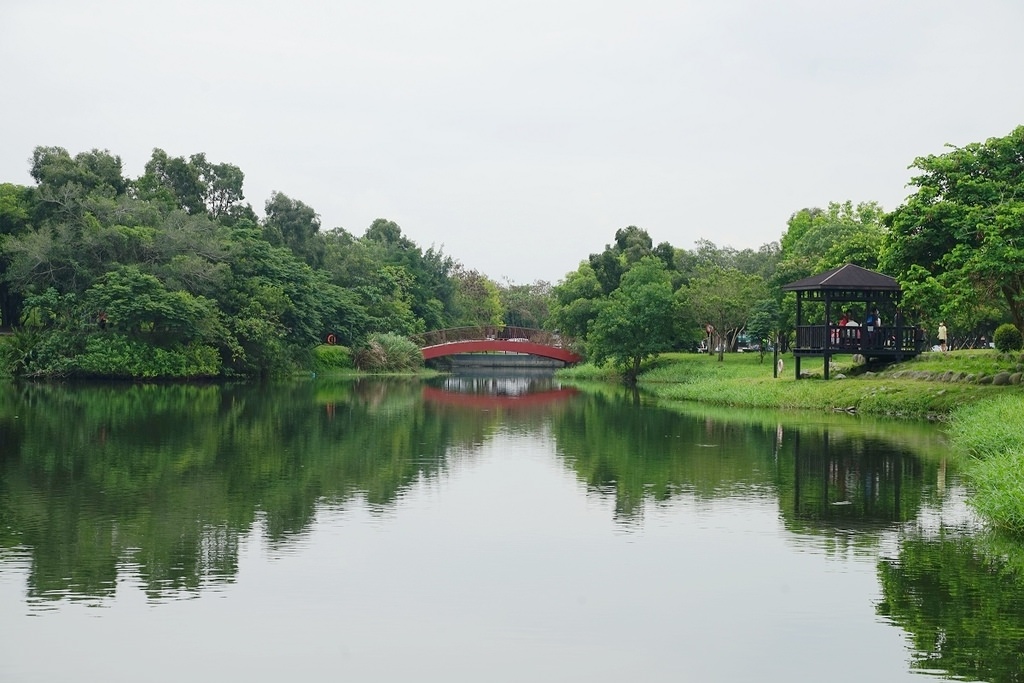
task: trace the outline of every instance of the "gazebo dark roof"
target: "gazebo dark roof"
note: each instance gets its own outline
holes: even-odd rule
[[[868,291],[900,291],[900,285],[894,278],[864,268],[853,264],[847,264],[832,270],[787,284],[782,287],[783,291],[855,290]]]

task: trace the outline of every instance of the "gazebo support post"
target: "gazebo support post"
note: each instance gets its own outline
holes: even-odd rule
[[[799,348],[800,342],[800,329],[802,322],[802,304],[803,292],[797,290],[796,295],[796,324],[797,330],[796,335],[795,346]],[[800,374],[801,358],[799,354],[794,353],[795,380],[800,380]]]
[[[823,356],[824,361],[823,368],[823,375],[825,380],[829,380],[829,375],[832,345],[832,329],[831,296],[830,292],[826,289],[824,298],[825,308],[825,346]]]

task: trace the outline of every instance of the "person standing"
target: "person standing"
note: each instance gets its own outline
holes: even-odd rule
[[[947,330],[946,326],[944,322],[940,322],[938,329],[938,337],[940,349],[943,353],[947,351]]]
[[[879,325],[878,311],[877,308],[872,308],[865,318],[864,325],[866,328],[866,335],[867,343],[872,346],[878,346],[878,340],[877,329]]]

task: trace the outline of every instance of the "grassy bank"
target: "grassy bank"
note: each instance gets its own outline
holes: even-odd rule
[[[974,508],[995,525],[1019,535],[1024,534],[1024,393],[1014,391],[987,401],[965,405],[954,413],[949,428],[953,448],[959,454],[965,455],[964,471],[972,486],[973,492],[970,502]]]
[[[1019,358],[1000,357],[995,352],[978,351],[943,354],[925,354],[919,359],[874,371],[854,363],[851,357],[840,357],[834,362],[830,381],[821,380],[822,362],[804,360],[803,369],[812,371],[812,378],[798,380],[794,377],[792,356],[785,356],[783,372],[775,379],[771,355],[761,361],[758,354],[730,354],[720,363],[715,356],[688,354],[669,354],[661,358],[640,376],[640,386],[646,392],[667,400],[697,401],[719,405],[840,411],[914,418],[945,419],[959,406],[1000,395],[1018,388],[967,381],[941,381],[947,375],[980,378],[1015,369]]]
[[[821,361],[805,361],[802,369],[817,372],[818,378],[795,380],[792,357],[784,357],[784,371],[774,379],[771,357],[766,356],[763,363],[757,354],[730,354],[720,363],[714,355],[666,354],[648,366],[638,381],[644,392],[671,401],[697,401],[703,405],[841,411],[878,415],[945,420],[955,455],[963,460],[962,467],[973,490],[970,501],[973,507],[996,527],[1024,535],[1024,386],[1014,384],[996,385],[993,381],[1008,381],[1024,368],[1024,359],[1018,354],[1001,354],[991,349],[926,354],[911,361],[873,370],[854,364],[852,358],[838,357],[829,381],[821,380]],[[560,377],[572,381],[586,379],[615,379],[607,370],[585,366],[559,372]]]

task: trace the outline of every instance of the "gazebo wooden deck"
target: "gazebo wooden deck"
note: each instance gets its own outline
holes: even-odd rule
[[[925,348],[925,335],[919,326],[909,323],[904,319],[899,306],[901,295],[900,286],[894,278],[851,264],[847,264],[830,271],[784,285],[781,290],[796,292],[796,343],[794,349],[796,379],[800,378],[801,359],[805,357],[824,357],[824,378],[828,380],[830,362],[833,355],[858,354],[869,360],[901,360],[918,355]],[[851,309],[859,326],[842,326],[837,324],[840,314]],[[870,326],[863,325],[868,313],[874,309],[878,310],[881,323]],[[807,324],[808,314],[822,322]]]

